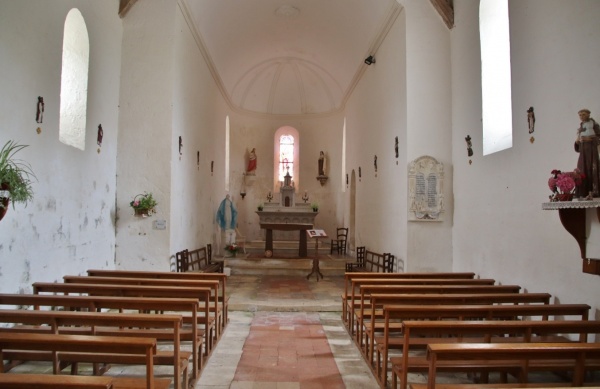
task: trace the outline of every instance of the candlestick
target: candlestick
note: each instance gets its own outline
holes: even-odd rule
[[[303,196],[302,197],[302,201],[303,199],[304,203],[308,203],[307,202],[309,199],[309,195],[308,197],[307,191],[305,191]]]

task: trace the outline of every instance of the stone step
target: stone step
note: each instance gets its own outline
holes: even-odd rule
[[[224,258],[224,266],[231,275],[306,275],[311,272],[313,263],[311,258],[294,259],[278,258],[248,258],[248,255],[239,254],[234,258]],[[321,273],[325,276],[342,276],[345,271],[345,266],[346,262],[354,262],[353,258],[333,258],[328,255],[320,256],[320,267]]]
[[[274,249],[280,248],[281,249],[298,249],[299,241],[290,241],[274,240],[273,243]],[[265,245],[265,240],[253,240],[246,242],[246,249],[264,249]],[[329,241],[319,241],[319,251],[325,250],[329,251],[330,247]],[[308,243],[308,247],[314,249],[315,243],[309,240]]]

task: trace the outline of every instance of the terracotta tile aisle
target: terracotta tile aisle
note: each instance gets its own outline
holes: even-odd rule
[[[288,313],[258,312],[251,324],[249,334],[243,347],[243,352],[234,377],[234,381],[245,382],[263,383],[265,388],[267,383],[289,383],[290,388],[294,387],[302,389],[344,389],[345,387],[335,361],[326,336],[317,313]],[[290,385],[297,382],[300,385]]]
[[[305,276],[249,275],[233,275],[227,279],[230,298],[229,325],[203,371],[194,389],[342,389],[377,389],[378,385],[342,323],[340,298],[344,283],[343,277],[326,277],[323,281],[307,280]]]

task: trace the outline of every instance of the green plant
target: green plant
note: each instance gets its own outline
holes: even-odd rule
[[[257,209],[258,211],[262,211],[264,207],[264,205],[265,204],[262,203],[258,204]]]
[[[29,164],[25,161],[15,158],[15,154],[28,146],[19,144],[12,140],[5,143],[0,152],[0,184],[4,193],[8,193],[8,198],[12,201],[13,209],[16,203],[23,203],[27,206],[27,202],[33,199],[32,181],[37,179]],[[6,207],[0,201],[0,208]],[[0,193],[0,197],[3,197]]]
[[[311,207],[315,212],[318,211],[319,207],[319,204],[315,202],[313,202],[312,204],[311,202]]]
[[[136,195],[132,201],[130,202],[130,206],[135,210],[143,211],[147,211],[147,214],[150,215],[155,212],[155,208],[158,203],[153,197],[152,193],[145,193]],[[141,212],[144,213],[146,212]]]

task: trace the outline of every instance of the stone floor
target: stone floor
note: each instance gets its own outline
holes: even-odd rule
[[[260,276],[234,275],[227,280],[230,293],[230,321],[223,337],[216,348],[196,385],[196,389],[295,389],[378,388],[377,383],[342,324],[340,313],[341,305],[340,297],[343,286],[343,277],[327,277],[317,282],[314,278],[287,276]]]

